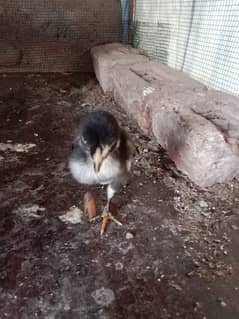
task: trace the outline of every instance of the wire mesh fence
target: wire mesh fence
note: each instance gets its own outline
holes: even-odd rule
[[[239,0],[136,0],[134,11],[134,46],[144,50],[161,62],[174,68],[188,73],[194,78],[206,84],[208,87],[231,93],[239,96]]]
[[[76,71],[89,70],[90,62],[90,56],[89,52],[90,48],[96,45],[116,41],[120,41],[122,29],[121,26],[122,21],[121,8],[121,4],[119,0],[43,0],[0,0],[0,71]]]

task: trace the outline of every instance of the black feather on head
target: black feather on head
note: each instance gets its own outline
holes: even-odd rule
[[[117,121],[111,113],[104,111],[94,111],[85,116],[81,121],[80,126],[80,135],[83,145],[90,150],[92,155],[97,147],[101,147],[114,145],[117,141],[119,139],[120,131]]]

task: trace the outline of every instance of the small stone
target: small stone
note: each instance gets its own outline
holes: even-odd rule
[[[210,269],[214,269],[215,267],[215,265],[211,262],[210,261],[208,265]]]
[[[201,200],[200,202],[199,200],[199,206],[202,208],[208,208],[208,204],[205,200]]]
[[[211,216],[211,212],[207,211],[201,211],[201,215],[207,218],[210,218]]]
[[[222,298],[218,298],[217,300],[220,304],[222,307],[226,307],[227,305],[223,299]]]
[[[198,261],[194,261],[194,266],[198,268],[200,265]]]
[[[236,231],[238,231],[239,229],[239,227],[236,225],[231,225],[231,228]]]
[[[223,277],[223,272],[221,271],[216,271],[215,274],[219,277]]]
[[[113,301],[114,303],[115,298],[115,294],[114,293],[111,289],[102,287],[91,294],[91,295],[97,304],[101,306],[109,306]]]
[[[195,312],[199,310],[198,309],[202,308],[201,307],[201,306],[200,302],[195,302],[194,306],[194,310]]]
[[[126,234],[126,239],[129,240],[134,238],[134,235],[132,233],[128,232]]]
[[[141,172],[139,170],[135,170],[134,173],[134,175],[139,177],[140,175],[141,177]]]
[[[186,273],[187,277],[192,278],[194,275],[194,271],[190,271],[192,272],[188,272],[187,275]]]

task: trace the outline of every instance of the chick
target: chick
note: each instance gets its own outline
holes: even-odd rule
[[[85,116],[80,122],[80,130],[73,143],[72,148],[72,152],[69,161],[69,168],[73,178],[81,184],[93,185],[94,184],[107,185],[107,202],[102,216],[105,218],[106,216],[116,222],[117,222],[110,212],[110,202],[114,196],[127,181],[131,167],[134,151],[134,149],[130,140],[125,131],[119,127],[118,123],[111,113],[104,111],[94,111]]]

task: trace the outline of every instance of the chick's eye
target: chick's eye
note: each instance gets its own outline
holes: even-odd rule
[[[110,151],[112,151],[116,148],[117,142],[114,142],[111,144]]]
[[[86,139],[82,136],[81,135],[81,140],[84,145],[88,144],[87,143]]]

